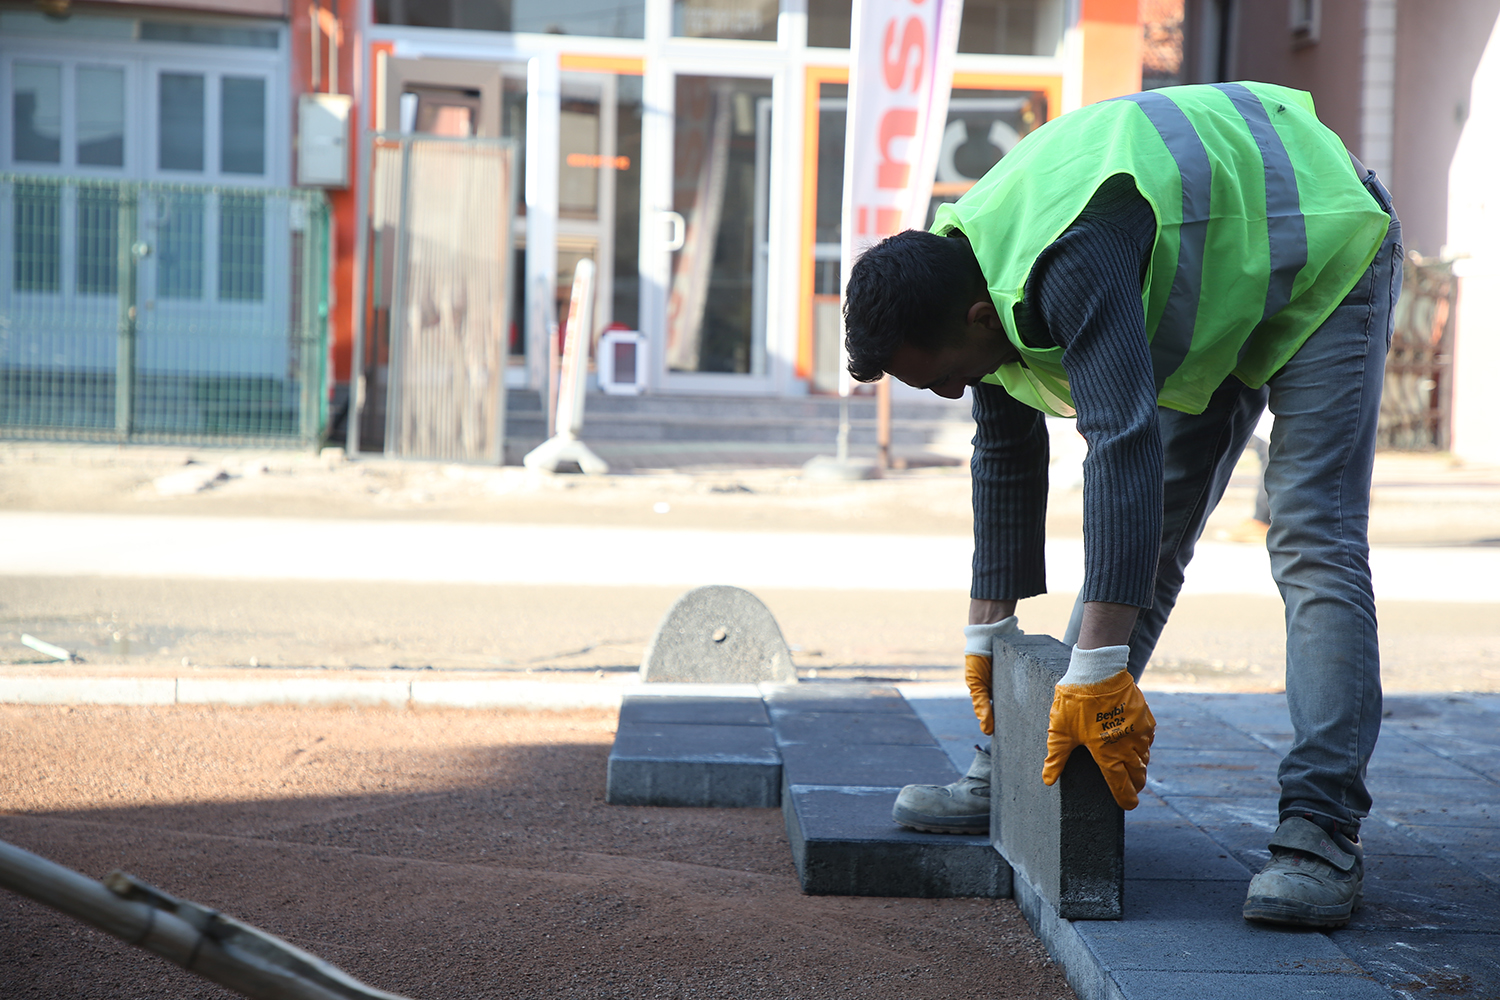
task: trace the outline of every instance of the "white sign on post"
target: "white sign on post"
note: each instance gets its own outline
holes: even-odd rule
[[[946,117],[963,0],[854,0],[852,25],[842,213],[841,286],[846,283],[850,267],[859,254],[886,237],[907,228],[924,228]],[[841,395],[847,395],[851,387],[845,352],[841,346]]]

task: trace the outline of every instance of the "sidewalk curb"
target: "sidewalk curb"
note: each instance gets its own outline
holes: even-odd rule
[[[576,709],[617,709],[626,694],[653,696],[760,696],[760,689],[754,684],[642,684],[632,675],[629,681],[602,684],[501,679],[434,680],[426,679],[287,677],[208,678],[191,676],[165,677],[60,677],[0,675],[0,704],[33,705],[106,705],[119,706],[212,705],[246,707],[278,705],[311,706],[348,705],[411,708],[506,709],[557,711]]]
[[[1020,873],[1013,874],[1013,899],[1025,920],[1047,951],[1062,969],[1067,980],[1080,1000],[1124,1000],[1123,995],[1112,980],[1103,964],[1090,948],[1073,922],[1059,918],[1055,909],[1043,899]]]
[[[153,706],[172,705],[216,705],[242,707],[273,705],[316,706],[351,705],[405,708],[429,707],[564,710],[579,708],[617,708],[624,693],[637,687],[621,685],[604,686],[513,680],[430,681],[426,680],[354,680],[338,678],[247,678],[243,679],[180,677],[153,678],[0,676],[0,704]]]

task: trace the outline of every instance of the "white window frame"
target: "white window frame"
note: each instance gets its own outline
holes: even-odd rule
[[[106,179],[133,179],[139,168],[139,109],[132,97],[138,85],[138,62],[127,57],[88,54],[80,55],[66,49],[38,46],[34,49],[0,51],[0,100],[5,124],[0,139],[0,171],[55,176],[76,176]],[[125,91],[124,116],[125,135],[123,165],[119,167],[77,164],[77,70],[81,68],[123,69]],[[61,78],[60,107],[61,117],[59,162],[53,164],[14,160],[14,75],[16,63],[59,65]]]

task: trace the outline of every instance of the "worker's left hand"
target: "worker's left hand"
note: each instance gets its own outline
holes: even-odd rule
[[[1012,615],[998,622],[965,626],[964,630],[965,640],[965,678],[970,691],[975,713],[980,723],[981,730],[986,736],[994,733],[992,683],[993,638],[1022,634],[1016,616]]]
[[[1156,722],[1137,684],[1127,669],[1129,646],[1121,645],[1082,651],[1075,646],[1068,670],[1055,689],[1049,720],[1047,755],[1043,770],[1043,782],[1050,786],[1058,779],[1072,751],[1080,744],[1087,747],[1101,770],[1118,805],[1127,811],[1138,806],[1138,794],[1144,787]]]

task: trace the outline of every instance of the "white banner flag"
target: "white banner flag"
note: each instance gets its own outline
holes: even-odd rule
[[[847,282],[850,265],[866,248],[899,231],[925,226],[947,110],[963,0],[854,0],[853,6],[842,214],[841,285]],[[846,395],[850,384],[846,373],[842,383]]]

